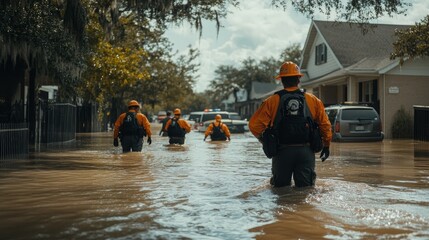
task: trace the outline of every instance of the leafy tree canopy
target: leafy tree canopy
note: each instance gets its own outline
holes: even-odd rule
[[[215,78],[210,82],[209,89],[207,92],[213,103],[211,107],[215,108],[220,106],[221,101],[227,98],[234,90],[241,89],[246,89],[249,95],[251,90],[252,82],[256,81],[259,82],[275,82],[275,76],[277,75],[280,65],[285,61],[292,61],[299,64],[301,57],[301,51],[300,44],[296,43],[285,48],[281,53],[278,60],[272,57],[263,59],[259,61],[251,58],[243,60],[240,66],[236,67],[229,65],[220,65],[215,71]]]
[[[421,56],[429,56],[429,14],[423,20],[410,28],[405,30],[398,30],[394,33],[397,37],[397,41],[394,42],[394,51],[391,56],[392,60],[399,57],[402,63],[407,56],[408,57],[413,58]]]

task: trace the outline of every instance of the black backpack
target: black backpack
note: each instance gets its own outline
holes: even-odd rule
[[[280,97],[279,107],[277,112],[276,121],[276,127],[278,131],[278,140],[280,144],[304,144],[310,142],[310,125],[308,117],[310,117],[308,108],[306,104],[304,93],[300,90],[289,92],[285,90],[280,91],[276,92]]]
[[[123,135],[138,135],[139,137],[143,137],[146,136],[146,133],[143,127],[138,125],[138,123],[136,117],[137,112],[127,112],[122,124],[120,128],[120,133]]]
[[[169,137],[184,137],[186,133],[184,129],[182,129],[178,123],[178,119],[174,118],[172,118],[171,121],[171,123],[167,131]]]
[[[221,140],[225,140],[227,139],[225,134],[221,127],[222,122],[217,126],[216,127],[214,123],[212,123],[213,127],[213,131],[211,135],[210,134],[211,140],[215,141],[218,140],[218,141]]]

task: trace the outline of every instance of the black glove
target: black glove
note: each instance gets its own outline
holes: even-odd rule
[[[150,146],[152,142],[151,137],[148,137],[147,142]]]
[[[227,137],[228,141],[231,141],[230,137]]]
[[[113,144],[116,148],[117,147],[119,146],[118,139],[119,138],[114,138]]]
[[[323,163],[328,157],[329,157],[330,153],[329,147],[323,147],[323,148],[320,154],[320,157]]]
[[[206,137],[202,140],[205,141],[206,141]]]

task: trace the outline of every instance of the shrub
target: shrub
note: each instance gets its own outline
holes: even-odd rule
[[[407,112],[403,106],[401,106],[401,108],[395,113],[391,129],[392,134],[392,138],[396,139],[401,138],[411,138],[412,136],[412,119],[410,113]]]

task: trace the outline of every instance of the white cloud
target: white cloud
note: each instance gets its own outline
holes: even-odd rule
[[[259,60],[268,57],[273,57],[278,58],[282,50],[295,43],[300,43],[303,48],[311,21],[303,15],[298,13],[291,7],[286,11],[274,8],[270,6],[263,0],[242,1],[239,9],[233,9],[227,18],[221,20],[223,26],[219,31],[219,35],[216,35],[216,30],[215,23],[211,22],[204,22],[203,29],[203,35],[199,39],[199,33],[186,24],[179,27],[171,27],[167,33],[167,37],[174,43],[176,49],[185,54],[188,45],[199,49],[200,53],[200,76],[195,86],[195,90],[199,92],[203,91],[208,87],[209,83],[214,77],[214,70],[221,65],[233,65],[238,66],[243,59],[250,58]],[[403,24],[413,24],[419,21],[426,15],[429,8],[429,1],[423,0],[414,1],[413,6],[408,11],[406,16],[384,17],[377,21],[377,23]],[[318,19],[330,20],[322,16]]]

